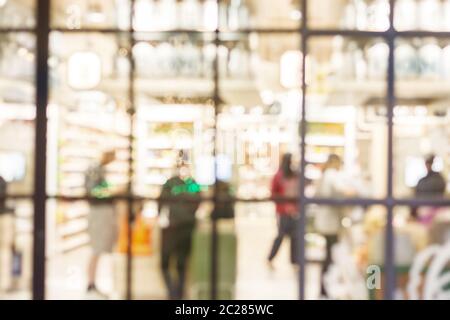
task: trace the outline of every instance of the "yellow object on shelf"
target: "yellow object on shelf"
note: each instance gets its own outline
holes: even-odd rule
[[[132,255],[137,256],[147,256],[153,254],[152,245],[152,236],[153,224],[149,222],[145,221],[141,214],[138,214],[132,227],[131,245],[131,249]],[[125,214],[122,219],[120,224],[118,244],[118,253],[127,253],[128,247],[128,230],[129,232],[127,216]]]

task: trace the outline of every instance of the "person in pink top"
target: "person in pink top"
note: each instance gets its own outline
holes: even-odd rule
[[[291,242],[291,246],[290,259],[292,264],[297,264],[298,239],[297,228],[299,212],[298,201],[294,200],[288,202],[284,201],[276,203],[276,208],[278,232],[269,254],[268,261],[270,266],[273,267],[272,263],[279,250],[284,238],[288,236]],[[271,190],[273,199],[281,197],[295,199],[298,195],[299,178],[297,173],[292,168],[292,154],[288,153],[283,155],[279,170],[275,175],[272,181]]]

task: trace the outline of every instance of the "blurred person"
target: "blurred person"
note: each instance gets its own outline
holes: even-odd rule
[[[116,212],[112,204],[105,202],[95,202],[90,204],[90,210],[88,218],[88,227],[90,239],[90,244],[92,252],[88,265],[88,286],[87,288],[88,298],[97,299],[107,299],[106,295],[99,291],[96,285],[96,278],[98,266],[100,258],[103,254],[111,253],[116,242],[118,230]],[[111,186],[108,182],[106,176],[108,165],[115,161],[115,151],[107,151],[102,154],[99,162],[92,165],[87,171],[85,181],[85,185],[88,195],[97,199],[103,199],[108,198],[111,194]]]
[[[170,300],[179,300],[184,298],[187,266],[191,251],[191,244],[196,222],[195,214],[200,204],[200,187],[197,183],[190,175],[189,168],[182,160],[178,165],[177,172],[173,177],[169,178],[162,188],[161,194],[158,203],[158,211],[162,228],[161,249],[161,267],[164,280]],[[175,272],[174,276],[171,267],[171,263],[176,263]]]
[[[419,180],[417,185],[415,188],[415,194],[416,198],[438,198],[443,197],[446,191],[446,182],[444,177],[440,173],[433,170],[433,166],[435,162],[435,155],[431,155],[425,158],[425,165],[427,172],[425,176]],[[411,214],[414,219],[421,220],[426,223],[431,221],[437,212],[437,208],[431,208],[426,216],[426,217],[419,219],[418,208],[413,206]]]
[[[230,183],[222,180],[218,180],[216,184],[217,189],[218,193],[219,202],[215,205],[214,209],[213,214],[217,219],[233,219],[235,215],[234,208],[234,203],[232,202],[232,198],[234,194]]]
[[[341,228],[342,208],[335,206],[320,206],[320,207],[315,216],[315,227],[318,233],[319,233],[325,237],[326,245],[325,259],[322,266],[321,287],[321,293],[326,298],[327,294],[324,284],[324,276],[332,262],[332,248],[338,241],[338,235]],[[330,154],[324,166],[322,177],[319,182],[316,194],[317,198],[336,199],[344,197],[353,196],[355,192],[348,180],[343,173],[342,168],[342,160],[337,154]]]
[[[1,176],[0,177],[0,213],[2,213],[6,211],[6,201],[7,187],[7,183],[5,179]]]
[[[440,173],[433,170],[433,166],[435,162],[435,155],[431,155],[425,159],[425,164],[427,173],[424,177],[420,179],[415,189],[415,193],[416,197],[421,198],[432,198],[441,197],[445,194],[446,188],[446,182],[444,178]]]
[[[273,261],[277,254],[285,237],[288,236],[290,239],[291,250],[290,251],[290,260],[293,265],[298,263],[297,255],[298,243],[297,227],[299,212],[298,204],[296,200],[294,203],[290,202],[277,202],[276,205],[277,223],[278,233],[272,244],[268,259],[269,267],[273,269]],[[292,168],[292,154],[288,153],[283,155],[279,169],[273,178],[271,186],[272,198],[282,197],[293,198],[298,197],[299,185],[299,178],[297,173]]]

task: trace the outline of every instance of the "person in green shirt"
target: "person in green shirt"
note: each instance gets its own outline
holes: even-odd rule
[[[158,203],[158,212],[162,221],[164,214],[167,221],[162,227],[161,252],[161,267],[165,283],[171,300],[176,300],[183,299],[184,293],[187,264],[191,251],[191,247],[192,237],[196,222],[195,214],[200,204],[200,187],[194,179],[190,176],[188,166],[182,162],[178,167],[175,175],[166,181],[162,188],[161,194]],[[175,277],[171,271],[171,262],[176,264],[175,272]]]

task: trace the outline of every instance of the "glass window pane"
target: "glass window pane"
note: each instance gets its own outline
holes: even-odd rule
[[[422,38],[420,39],[398,39],[396,43],[395,55],[396,65],[396,87],[397,99],[394,111],[394,162],[395,166],[394,179],[395,193],[397,197],[418,198],[430,199],[448,197],[449,173],[449,109],[448,102],[449,95],[447,90],[448,78],[446,73],[447,63],[446,55],[449,51],[447,39]]]
[[[430,31],[450,31],[450,1],[446,0],[395,0],[394,19],[394,26],[399,31],[409,31],[413,30]]]
[[[94,164],[101,161],[110,151],[114,151],[114,159],[105,169],[114,194],[127,192],[129,157],[129,128],[130,122],[127,113],[129,105],[128,93],[129,89],[129,52],[128,39],[110,35],[92,34],[74,34],[52,33],[50,41],[51,51],[50,62],[51,91],[50,89],[48,162],[49,173],[52,177],[47,186],[48,193],[71,196],[82,196],[86,194],[86,180],[85,176]]]
[[[306,80],[308,84],[306,102],[307,113],[306,154],[307,165],[305,174],[308,182],[307,193],[320,198],[345,198],[350,197],[377,198],[386,196],[387,178],[387,154],[386,83],[387,65],[389,49],[386,43],[378,39],[353,38],[336,36],[332,38],[314,38],[309,44],[309,52],[306,58],[307,71]]]
[[[397,279],[396,288],[397,299],[408,300],[448,300],[448,294],[449,280],[444,278],[449,269],[448,248],[448,242],[450,238],[450,230],[449,207],[442,207],[425,206],[417,208],[403,207],[397,207],[395,210],[395,240],[396,262],[396,275]]]
[[[0,0],[0,28],[31,28],[35,26],[35,20],[36,0]]]
[[[83,29],[87,28],[100,29],[113,29],[128,30],[130,27],[130,20],[131,4],[130,0],[117,0],[111,1],[91,0],[87,1],[79,0],[60,0],[58,1],[51,1],[51,26],[55,28],[74,29]]]
[[[307,223],[305,236],[306,244],[306,256],[307,262],[305,291],[307,299],[320,299],[327,298],[335,300],[378,300],[383,299],[384,284],[382,271],[384,264],[384,242],[386,219],[386,211],[384,207],[374,206],[367,207],[311,205],[307,207],[306,218]]]
[[[179,30],[210,31],[216,30],[218,23],[218,4],[217,0],[207,0],[203,1],[197,0],[178,1],[174,0],[163,0],[159,1],[153,0],[136,0],[134,7],[133,28],[137,31],[156,31]]]
[[[83,34],[72,34],[52,32],[50,36],[50,100],[49,107],[47,164],[48,164],[47,194],[68,197],[91,197],[98,201],[64,200],[48,201],[47,218],[48,256],[47,264],[50,271],[46,280],[49,299],[67,299],[104,298],[94,290],[86,291],[93,282],[87,270],[93,270],[96,261],[102,253],[115,253],[116,249],[120,217],[127,214],[126,204],[111,199],[115,196],[126,194],[128,190],[130,153],[129,148],[130,122],[128,111],[130,104],[128,97],[129,88],[130,66],[129,61],[130,49],[128,36],[95,33]],[[113,267],[114,255],[108,255],[107,259],[99,261],[96,284],[99,291],[111,298],[116,297]]]
[[[389,19],[390,9],[389,0],[372,0],[368,1],[364,0],[308,0],[308,22],[310,28],[317,29],[335,29],[350,30],[373,31],[385,31],[389,29],[390,25]]]
[[[46,283],[47,299],[62,300],[89,300],[124,299],[117,288],[121,286],[123,269],[117,269],[115,262],[120,254],[119,239],[123,239],[126,226],[123,222],[127,220],[127,207],[125,202],[105,200],[100,202],[76,201],[62,201],[48,200],[47,205],[47,257],[46,264],[47,272]]]
[[[232,31],[254,29],[295,29],[300,27],[302,16],[300,9],[300,1],[281,1],[275,2],[268,0],[228,0],[224,1],[220,1],[219,10],[219,25],[221,30],[226,31]]]
[[[299,167],[298,138],[298,127],[300,104],[299,82],[301,66],[300,39],[299,34],[271,33],[253,33],[238,36],[232,33],[222,33],[219,51],[219,81],[220,105],[217,126],[217,178],[229,184],[235,197],[249,201],[235,204],[234,226],[238,244],[237,263],[236,299],[297,299],[298,293],[297,271],[295,267],[296,255],[295,218],[280,217],[287,210],[294,216],[298,211],[297,203],[299,178],[295,173]],[[273,188],[276,179],[280,183],[282,158],[288,153],[292,153],[289,192],[285,193]],[[272,196],[276,198],[289,198],[291,202],[274,204],[268,201]],[[277,218],[283,219],[282,230],[277,227]],[[279,232],[286,236],[281,249]],[[257,198],[262,202],[251,202]],[[270,255],[272,264],[267,263]]]
[[[0,210],[0,299],[28,300],[32,298],[31,292],[33,256],[32,254],[33,246],[33,202],[29,199],[7,199]]]
[[[184,298],[197,300],[209,299],[211,286],[211,227],[210,214],[213,203],[197,201],[191,197],[189,202],[180,203],[180,197],[173,193],[169,197],[165,197],[159,208],[156,201],[135,202],[136,215],[133,228],[132,257],[133,270],[132,279],[132,293],[133,299],[179,299]],[[218,290],[219,296],[224,299],[231,299],[235,298],[234,285],[236,273],[235,259],[236,247],[236,239],[230,228],[225,228],[219,223],[219,232],[222,242],[218,251],[220,268],[219,273],[220,282]],[[118,294],[124,297],[126,281],[126,235],[122,232],[119,241],[119,250],[114,259]],[[170,184],[176,183],[172,177]],[[123,222],[122,227],[127,224]]]
[[[35,116],[36,116],[34,79],[35,71],[35,37],[25,33],[4,33],[0,35],[2,39],[1,43],[0,68],[0,176],[8,183],[7,195],[31,195],[33,191],[34,171],[34,158]]]
[[[213,150],[213,137],[211,130],[214,124],[213,94],[214,90],[214,72],[213,67],[216,55],[216,48],[207,35],[200,36],[184,34],[169,37],[155,38],[148,35],[138,34],[138,41],[133,49],[136,69],[134,86],[136,107],[135,124],[135,151],[134,155],[135,163],[134,192],[139,195],[155,197],[159,195],[161,186],[169,179],[181,159],[191,165],[192,173],[201,185],[210,185],[214,183],[214,176],[211,157]]]
[[[296,219],[285,216],[277,215],[275,205],[270,202],[247,202],[236,204],[236,210],[235,227],[238,243],[237,268],[236,299],[243,300],[249,299],[253,300],[298,300],[298,270],[295,265],[298,247],[298,238],[295,234],[296,230]],[[284,237],[280,239],[281,231]],[[266,259],[272,258],[271,263]]]
[[[133,28],[137,31],[193,30],[200,31],[214,31],[218,27],[222,30],[232,31],[254,29],[275,29],[298,28],[301,20],[300,6],[299,2],[286,1],[275,3],[269,0],[227,0],[223,1],[211,0],[188,0],[184,1],[168,0],[154,1],[156,0],[139,0],[135,1]]]

